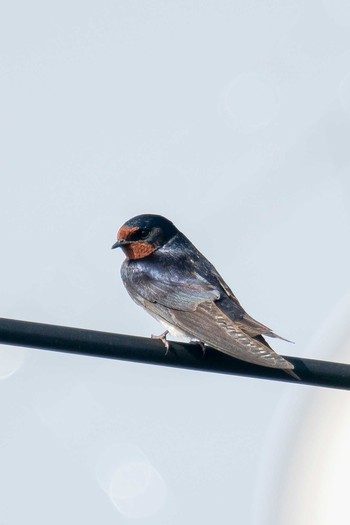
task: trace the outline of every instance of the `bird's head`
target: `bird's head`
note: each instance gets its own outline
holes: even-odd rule
[[[148,256],[163,246],[179,232],[171,221],[159,215],[144,214],[129,219],[119,230],[117,234],[117,241],[112,247],[112,249],[121,247],[126,255],[130,259],[140,259]]]

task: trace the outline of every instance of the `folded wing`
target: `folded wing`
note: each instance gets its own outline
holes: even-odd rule
[[[294,366],[282,357],[273,351],[261,336],[252,337],[243,331],[238,324],[227,317],[214,302],[205,302],[198,305],[194,311],[188,312],[180,310],[170,310],[156,302],[146,306],[157,316],[174,325],[190,336],[222,352],[239,359],[255,364],[288,370],[292,370]]]
[[[141,272],[136,274],[125,283],[131,295],[135,297],[154,315],[173,325],[193,338],[233,357],[255,364],[287,370],[292,370],[294,366],[272,350],[261,335],[267,335],[278,338],[270,329],[250,317],[244,310],[229,288],[212,284],[198,274],[177,275],[173,278],[160,278]]]

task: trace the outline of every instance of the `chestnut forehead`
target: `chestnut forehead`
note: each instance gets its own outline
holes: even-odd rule
[[[126,240],[134,233],[140,229],[137,227],[131,227],[131,228],[124,225],[119,230],[117,236],[118,240]]]

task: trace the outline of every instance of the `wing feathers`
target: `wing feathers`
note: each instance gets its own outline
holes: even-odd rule
[[[222,280],[210,283],[195,271],[185,272],[176,268],[166,274],[158,269],[158,273],[144,266],[142,260],[131,266],[127,262],[122,268],[122,277],[126,287],[135,301],[143,305],[155,318],[160,318],[191,337],[211,346],[220,351],[236,358],[256,364],[290,371],[295,367],[271,349],[262,336],[279,337],[264,325],[256,321],[247,314],[229,288]]]
[[[122,268],[122,277],[125,285],[131,296],[153,303],[157,303],[170,309],[189,311],[194,311],[200,303],[219,300],[220,296],[220,291],[200,276],[196,274],[189,274],[181,276],[177,275],[169,275],[167,279],[160,277],[141,271],[136,271],[128,272],[128,265]]]
[[[149,287],[146,299],[150,301],[159,303],[168,308],[177,310],[190,311],[195,310],[200,303],[218,300],[221,294],[212,286],[208,282],[201,283],[194,279],[190,281],[188,279],[185,283],[181,282],[162,281],[162,282],[152,281],[152,287]]]
[[[201,303],[194,312],[187,314],[181,311],[176,311],[170,312],[171,322],[189,335],[214,348],[234,357],[248,362],[265,366],[286,369],[292,369],[295,367],[282,357],[274,352],[268,345],[250,336],[241,330],[239,326],[222,313],[215,303]]]

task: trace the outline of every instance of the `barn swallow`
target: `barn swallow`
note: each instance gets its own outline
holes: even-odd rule
[[[166,330],[160,337],[168,350],[169,346],[166,335],[186,336],[202,345],[208,345],[221,352],[250,363],[283,370],[297,378],[293,371],[294,365],[275,352],[266,341],[264,336],[283,339],[266,326],[255,320],[247,314],[229,287],[214,267],[196,248],[185,235],[180,232],[171,221],[159,215],[145,214],[131,218],[118,230],[117,241],[111,249],[121,247],[126,256],[121,268],[121,277],[128,292],[134,301],[165,326]]]

